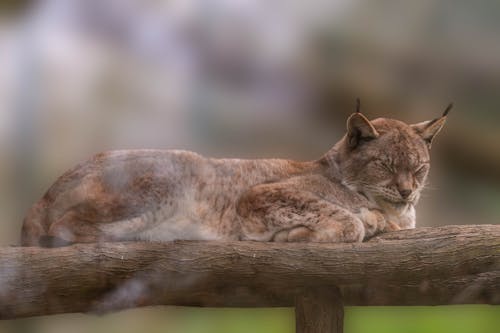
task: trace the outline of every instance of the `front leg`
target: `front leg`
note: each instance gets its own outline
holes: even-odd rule
[[[362,221],[356,216],[345,209],[325,200],[310,192],[295,190],[281,183],[275,183],[256,186],[243,195],[238,202],[237,209],[240,220],[243,239],[265,241],[286,241],[290,242],[301,241],[324,242],[358,242],[363,240],[365,233]]]
[[[372,237],[384,232],[402,230],[398,225],[387,218],[380,210],[376,209],[361,208],[355,215],[361,220],[364,226],[365,232],[364,240],[367,240]]]

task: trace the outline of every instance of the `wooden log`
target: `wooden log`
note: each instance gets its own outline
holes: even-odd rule
[[[500,304],[500,225],[471,225],[414,229],[384,234],[366,243],[346,244],[231,242],[179,241],[164,243],[148,243],[144,242],[85,244],[53,249],[12,247],[0,248],[0,315],[1,319],[74,312],[102,312],[149,305],[175,305],[223,307],[249,307],[294,306],[296,297],[305,293],[311,288],[339,288],[345,305],[428,305],[477,303],[488,304]]]
[[[296,333],[343,333],[343,323],[344,311],[340,292],[335,288],[312,288],[307,290],[303,293],[296,296],[295,303]]]

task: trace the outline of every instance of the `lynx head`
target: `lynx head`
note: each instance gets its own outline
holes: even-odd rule
[[[396,207],[408,204],[416,204],[426,181],[430,165],[429,151],[434,138],[444,125],[448,113],[452,106],[451,103],[441,117],[432,120],[410,125],[397,120],[381,118],[370,121],[358,111],[350,116],[347,122],[347,133],[336,148],[339,154],[338,163],[343,183],[350,188],[363,194],[369,198],[384,206],[388,204]]]

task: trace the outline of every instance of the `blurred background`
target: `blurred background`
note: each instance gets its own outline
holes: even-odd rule
[[[0,5],[0,207],[0,247],[17,243],[24,213],[63,171],[101,150],[135,148],[182,148],[217,157],[281,157],[303,160],[319,158],[344,134],[346,117],[355,110],[355,97],[361,98],[362,112],[370,118],[391,117],[410,123],[438,117],[450,101],[455,104],[447,124],[434,143],[430,184],[417,210],[419,226],[500,223],[500,41],[500,3],[496,0],[467,1],[435,0],[406,1],[318,0],[45,0],[1,0]],[[203,310],[168,308],[130,311],[97,319],[79,314],[0,323],[0,332],[63,332],[78,326],[81,332],[107,331],[134,332],[293,332],[292,310]],[[427,308],[349,308],[345,332],[447,332],[497,332],[500,325],[500,307],[444,307],[439,310]]]

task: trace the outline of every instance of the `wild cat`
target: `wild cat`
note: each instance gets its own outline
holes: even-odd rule
[[[177,239],[200,240],[226,240],[340,242],[359,242],[381,232],[415,227],[415,208],[429,172],[431,142],[445,123],[451,103],[440,118],[411,125],[392,119],[380,118],[370,121],[360,113],[359,109],[347,119],[347,134],[318,160],[303,162],[280,159],[263,159],[253,160],[205,158],[193,152],[172,150],[125,150],[100,153],[63,174],[27,214],[22,229],[21,242],[23,246],[57,246],[80,242],[121,241],[168,241]]]

